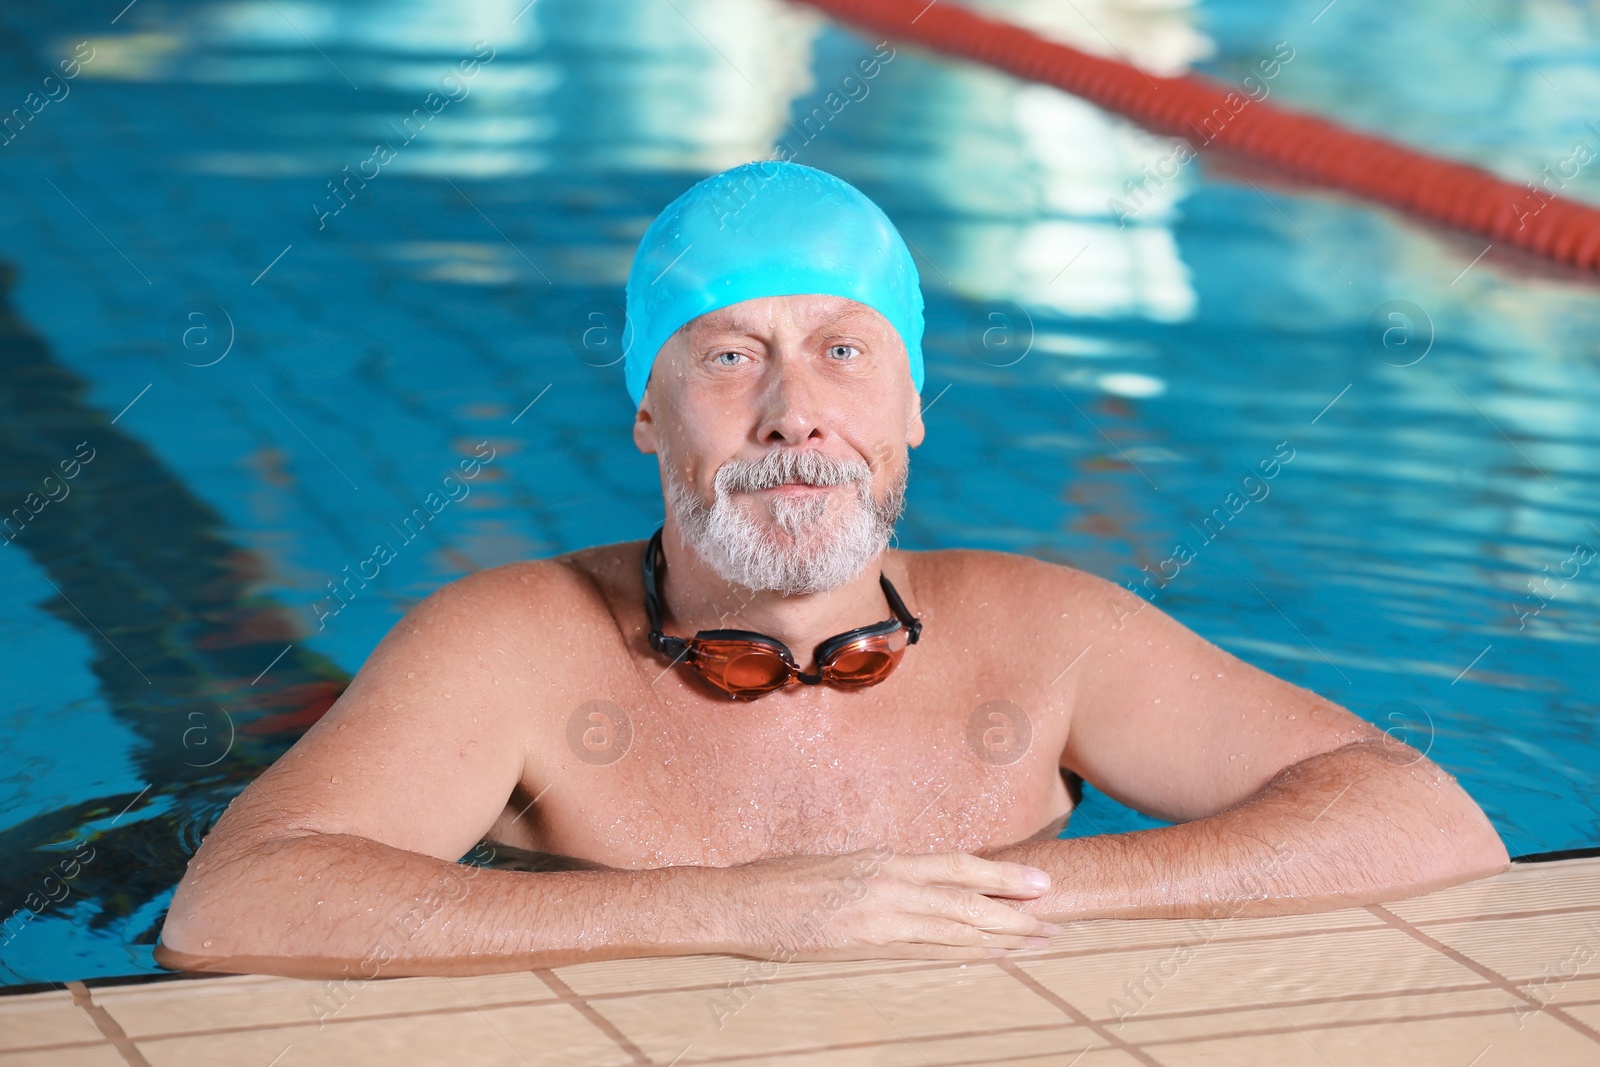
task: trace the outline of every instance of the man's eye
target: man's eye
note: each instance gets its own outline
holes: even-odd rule
[[[726,366],[731,366],[738,360],[743,358],[743,354],[735,351],[726,351],[717,354],[713,359]]]
[[[849,345],[840,344],[832,346],[828,351],[830,356],[841,359],[849,358],[852,353],[859,355],[859,349]]]

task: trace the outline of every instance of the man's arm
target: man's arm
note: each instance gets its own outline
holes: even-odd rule
[[[1054,566],[1056,589],[1079,609],[1061,650],[1064,662],[1088,645],[1076,671],[1073,719],[1061,764],[1122,803],[1179,825],[1126,834],[1033,842],[981,852],[981,856],[1030,864],[1053,875],[1048,894],[1018,906],[1043,918],[1231,916],[1305,912],[1402,898],[1505,870],[1508,854],[1488,819],[1454,779],[1417,751],[1327,700],[1241,662],[1131,593],[1098,578]]]
[[[546,672],[566,657],[555,627],[540,624],[539,609],[587,595],[561,565],[536,563],[469,576],[438,591],[407,614],[379,644],[335,706],[235,800],[204,841],[177,889],[162,934],[158,962],[187,969],[337,976],[347,966],[351,974],[481,973],[561,960],[598,944],[620,956],[696,945],[704,932],[693,911],[669,907],[683,872],[578,871],[531,875],[455,863],[493,824],[524,774],[533,709],[550,705],[555,687]],[[543,664],[529,663],[521,649],[536,649]]]
[[[539,563],[481,573],[452,584],[417,606],[384,638],[335,707],[233,802],[202,844],[175,893],[155,956],[159,964],[180,969],[338,978],[479,974],[617,957],[717,952],[796,959],[883,957],[975,959],[1022,947],[1050,931],[1043,922],[993,899],[1037,897],[1023,866],[953,855],[788,857],[729,868],[694,867],[535,873],[475,868],[454,862],[489,830],[523,776],[547,782],[562,771],[550,753],[529,753],[530,720],[560,702],[562,664],[585,664],[582,602],[594,591],[561,564]]]

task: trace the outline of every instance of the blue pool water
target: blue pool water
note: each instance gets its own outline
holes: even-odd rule
[[[635,451],[615,340],[632,246],[658,209],[702,175],[790,146],[876,198],[914,245],[928,303],[926,444],[914,454],[903,547],[977,546],[1037,555],[1136,583],[1187,542],[1194,554],[1155,602],[1225,648],[1391,728],[1461,778],[1518,855],[1599,843],[1600,561],[1579,563],[1600,545],[1600,287],[1373,208],[1200,158],[1130,207],[1125,183],[1170,154],[1171,146],[1052,90],[899,46],[868,81],[844,82],[876,45],[794,6],[750,0],[299,0],[112,4],[12,0],[0,13],[0,114],[37,92],[57,97],[7,128],[0,154],[0,272],[15,280],[0,319],[0,489],[6,514],[36,491],[55,493],[0,550],[5,697],[0,735],[0,985],[146,972],[170,888],[219,810],[305,728],[409,604],[461,573],[649,533],[662,513],[654,460]],[[1394,5],[1368,0],[1261,5],[1211,0],[1192,6],[986,4],[1087,49],[1235,80],[1287,43],[1271,97],[1526,181],[1600,143],[1600,15],[1565,2]],[[318,626],[315,604],[483,441],[495,458],[353,601]],[[1150,825],[1091,789],[1069,835]],[[1284,447],[1293,451],[1264,499],[1227,506],[1246,473]],[[1600,162],[1565,180],[1564,194],[1600,203]]]

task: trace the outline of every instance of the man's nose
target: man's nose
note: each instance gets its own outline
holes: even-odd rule
[[[769,378],[762,391],[762,418],[756,434],[760,442],[797,444],[823,436],[819,415],[817,391],[806,368],[793,358],[780,358],[769,365]]]

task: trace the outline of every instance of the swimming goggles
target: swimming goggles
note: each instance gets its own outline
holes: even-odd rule
[[[908,645],[917,642],[923,624],[910,613],[888,578],[880,573],[880,583],[895,618],[842,633],[817,644],[814,655],[819,668],[812,674],[803,673],[786,644],[762,633],[733,629],[700,630],[690,639],[662,634],[657,575],[666,571],[661,528],[657,529],[644,553],[642,563],[646,607],[651,627],[648,640],[652,649],[694,668],[705,681],[736,699],[752,699],[789,685],[825,683],[848,690],[878,684],[893,672]]]

